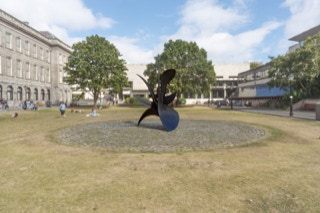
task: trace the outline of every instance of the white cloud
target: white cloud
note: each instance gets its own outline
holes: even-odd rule
[[[69,33],[74,32],[99,28],[105,28],[103,29],[111,28],[115,21],[100,14],[93,14],[91,10],[86,7],[81,0],[27,0],[29,1],[21,0],[0,0],[1,8],[18,19],[29,22],[30,26],[40,31],[49,31],[59,38],[67,43],[79,40],[79,38],[71,38]]]
[[[165,39],[181,39],[189,41],[195,41],[198,45],[206,50],[208,54],[208,58],[214,62],[241,62],[254,60],[256,49],[264,40],[267,35],[281,26],[281,22],[271,22],[262,24],[262,26],[256,29],[236,33],[238,29],[250,23],[250,16],[244,14],[251,14],[246,10],[245,1],[237,0],[231,5],[227,7],[214,0],[189,0],[186,4],[182,11],[181,25],[179,29],[175,34],[168,37]]]
[[[122,58],[125,59],[128,64],[141,64],[154,62],[153,57],[154,59],[154,54],[155,55],[153,50],[147,50],[142,48],[136,44],[139,40],[137,39],[125,37],[112,36],[108,38],[107,38],[112,44],[116,46],[116,47],[122,55]]]
[[[282,7],[290,9],[291,16],[286,20],[267,22],[261,22],[260,26],[253,28],[249,25],[253,23],[251,15],[250,4],[254,0],[230,0],[233,2],[228,4],[221,0],[188,0],[182,5],[178,22],[178,28],[174,34],[170,35],[158,35],[160,40],[158,45],[146,48],[139,45],[141,44],[154,43],[155,35],[148,33],[148,30],[138,30],[130,36],[111,36],[111,30],[106,32],[100,30],[111,29],[116,23],[116,21],[101,14],[95,14],[80,0],[0,0],[1,9],[22,21],[28,21],[30,25],[37,30],[41,31],[45,30],[49,31],[55,35],[61,40],[71,45],[86,38],[81,36],[81,34],[94,30],[107,35],[108,39],[117,47],[122,54],[124,59],[129,63],[149,63],[154,61],[154,57],[159,53],[163,51],[163,44],[170,39],[182,39],[188,41],[195,41],[198,45],[206,50],[208,54],[208,58],[214,62],[239,62],[255,60],[258,54],[271,52],[272,55],[277,52],[285,53],[289,45],[288,39],[293,36],[315,26],[320,24],[320,0],[283,0]],[[268,46],[264,44],[271,34],[284,25],[281,21],[285,21],[285,30],[283,38],[273,37],[274,41],[280,41],[279,45],[272,46]]]
[[[302,32],[307,30],[320,24],[320,1],[318,0],[287,0],[281,5],[284,7],[288,7],[290,11],[291,15],[289,19],[287,20],[285,29],[285,33],[288,39]]]
[[[243,25],[249,21],[249,17],[245,13],[241,13],[241,9],[236,6],[230,6],[225,8],[216,1],[212,0],[189,0],[183,8],[181,13],[182,17],[179,23],[181,24],[181,34],[187,32],[190,37],[196,34],[205,34],[215,32],[221,32],[227,30],[233,30]],[[185,28],[190,29],[186,32]]]
[[[234,35],[226,32],[222,33],[215,33],[208,37],[198,37],[197,40],[198,45],[206,49],[208,53],[208,58],[212,59],[214,63],[215,62],[236,62],[253,61],[258,48],[261,44],[266,36],[273,30],[279,27],[281,25],[276,22],[267,23],[259,28]]]

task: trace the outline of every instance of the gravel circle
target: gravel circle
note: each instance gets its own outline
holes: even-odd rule
[[[159,120],[144,120],[138,127],[136,121],[115,121],[89,124],[65,128],[57,133],[56,138],[64,144],[72,146],[78,146],[96,148],[104,150],[119,151],[146,152],[163,152],[184,151],[211,150],[221,148],[231,147],[254,142],[264,137],[266,133],[264,129],[259,128],[245,124],[232,122],[218,121],[190,120],[180,120],[179,125],[176,129],[170,132],[166,131]]]

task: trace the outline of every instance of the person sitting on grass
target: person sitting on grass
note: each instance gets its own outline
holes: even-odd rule
[[[90,116],[95,117],[100,115],[96,112],[95,108],[92,108],[92,112],[89,114],[87,114],[87,118],[88,117]]]

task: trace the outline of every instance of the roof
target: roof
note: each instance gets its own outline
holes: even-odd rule
[[[40,33],[46,37],[46,38],[51,39],[58,39],[56,36],[48,31],[40,31]]]
[[[319,32],[320,32],[320,25],[317,26],[312,28],[297,35],[289,39],[290,41],[294,41],[298,42],[306,40],[307,38],[316,34]]]

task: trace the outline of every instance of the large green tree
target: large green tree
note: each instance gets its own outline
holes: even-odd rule
[[[253,69],[261,66],[264,64],[261,62],[250,62],[250,69]]]
[[[77,85],[77,87],[84,91],[91,91],[94,99],[94,107],[96,107],[97,101],[101,93],[101,89],[108,88],[114,93],[122,93],[122,88],[128,84],[126,73],[127,68],[126,68],[124,59],[120,59],[121,55],[115,46],[104,38],[97,35],[89,36],[83,41],[77,43],[72,46],[73,51],[69,57],[65,67],[67,75],[63,80],[70,85]]]
[[[269,82],[269,86],[272,87],[276,86],[289,92],[290,84],[289,78],[291,74],[293,78],[291,85],[295,100],[299,100],[305,98],[320,98],[320,32],[314,36],[307,39],[302,47],[298,48],[293,52],[287,53],[286,55],[275,57],[271,57],[271,61],[270,63],[271,67],[269,71],[269,77],[271,77],[271,81]]]
[[[146,69],[144,73],[145,76],[148,76],[148,83],[153,87],[157,86],[158,80],[158,71],[162,72],[167,69],[171,69],[171,68],[176,70],[176,75],[175,77],[168,86],[169,89],[177,93],[177,98],[181,97],[182,94],[186,96],[194,95],[199,94],[208,94],[210,90],[210,86],[216,81],[215,75],[214,68],[211,61],[207,59],[207,52],[203,48],[199,48],[195,42],[188,42],[181,40],[169,40],[169,42],[164,44],[164,51],[159,55],[155,59],[155,63],[148,64]]]

